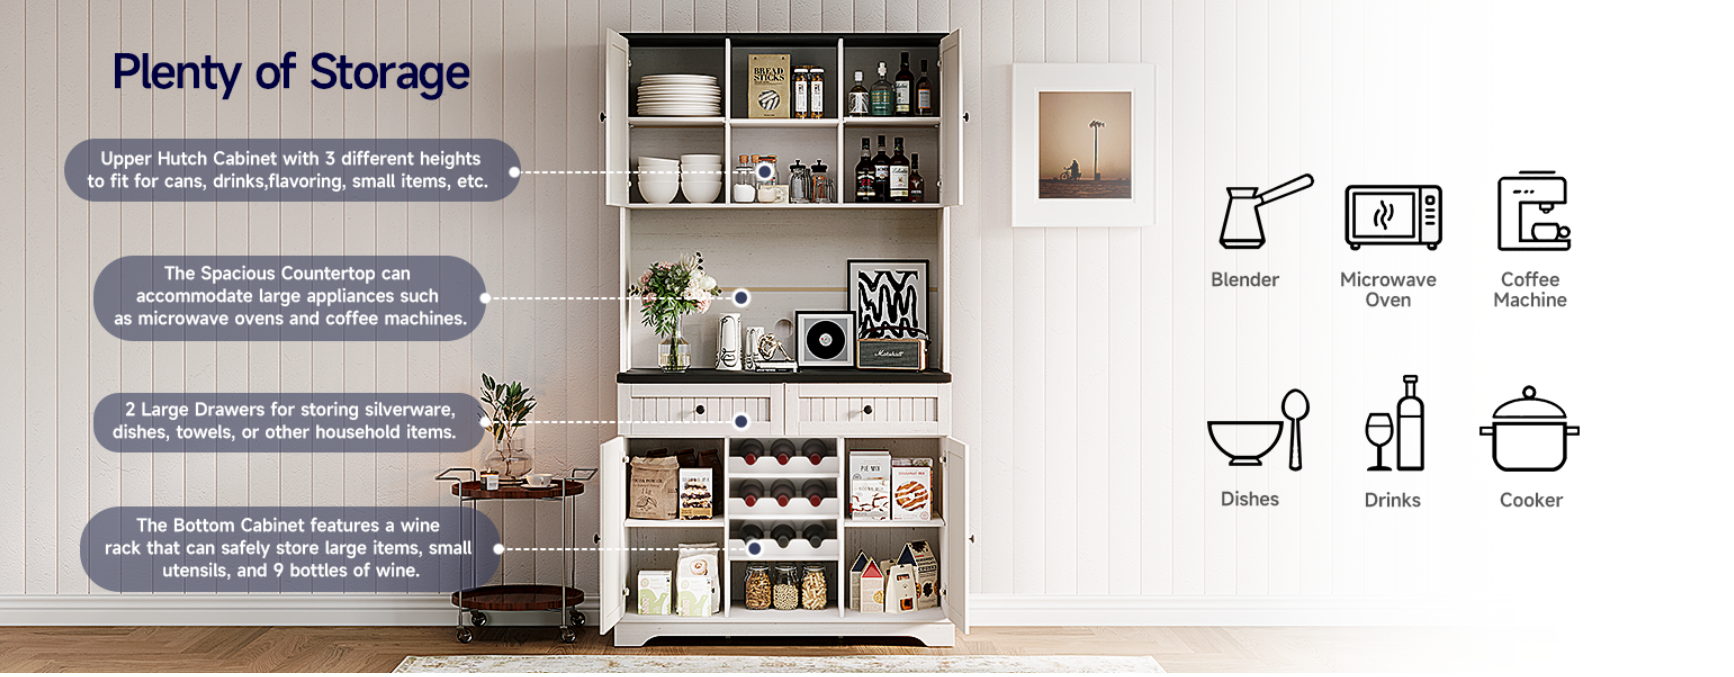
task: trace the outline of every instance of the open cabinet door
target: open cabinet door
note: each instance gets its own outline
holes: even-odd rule
[[[626,440],[618,437],[601,444],[599,480],[600,484],[600,516],[596,542],[599,548],[599,578],[597,594],[600,610],[599,634],[609,633],[623,617],[626,601],[626,566],[624,546],[625,534],[625,493],[627,485]]]
[[[607,31],[604,62],[603,121],[606,139],[604,165],[605,170],[606,204],[613,206],[626,206],[629,201],[629,175],[625,173],[629,166],[628,126],[629,68],[629,43],[621,34],[611,29]]]
[[[966,635],[970,630],[966,615],[970,565],[974,543],[973,528],[967,510],[970,471],[968,445],[947,436],[942,440],[943,452],[943,498],[946,540],[944,560],[941,565],[944,571],[941,593],[942,605],[951,621]]]
[[[964,103],[962,86],[963,74],[960,48],[960,31],[954,31],[940,41],[940,104],[943,118],[940,125],[941,162],[940,183],[941,204],[948,206],[961,205],[963,168],[963,136]]]

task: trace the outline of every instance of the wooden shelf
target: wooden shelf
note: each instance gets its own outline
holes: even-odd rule
[[[627,120],[629,126],[650,128],[651,127],[667,128],[680,127],[721,127],[725,125],[726,119],[720,116],[630,116]]]
[[[456,592],[451,595],[452,603],[460,608],[487,611],[526,611],[551,610],[576,606],[584,601],[584,593],[579,589],[552,585],[509,584],[485,586],[468,591]]]
[[[622,207],[633,210],[704,209],[755,210],[832,210],[836,209],[855,210],[928,210],[935,211],[945,208],[942,204],[932,202],[895,204],[859,203],[850,202],[827,204],[772,204],[750,203],[705,203],[701,204],[679,203],[654,204],[650,203],[630,203]]]
[[[714,518],[706,520],[665,520],[631,519],[624,520],[628,528],[715,528],[727,525],[727,520],[723,518]]]
[[[844,524],[846,528],[933,528],[942,527],[946,524],[943,519],[919,520],[865,520],[845,519]]]
[[[779,128],[783,129],[802,128],[835,129],[841,123],[840,119],[834,118],[804,119],[798,118],[734,118],[729,120],[729,126],[740,128]]]
[[[844,126],[859,127],[931,127],[938,128],[941,118],[937,116],[915,116],[905,117],[883,116],[853,116],[843,119]]]
[[[638,368],[617,374],[617,383],[630,384],[737,384],[760,383],[836,383],[859,384],[883,383],[891,384],[932,383],[951,383],[951,375],[947,372],[932,370],[916,372],[865,370],[849,368],[824,368],[810,367],[794,373],[777,373],[737,372],[692,368],[683,373],[666,373],[654,368]]]

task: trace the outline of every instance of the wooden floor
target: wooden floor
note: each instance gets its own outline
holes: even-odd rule
[[[207,628],[164,627],[0,628],[0,670],[52,672],[167,671],[224,672],[389,672],[407,655],[595,653],[599,654],[796,655],[909,654],[1057,655],[1062,654],[1151,655],[1168,671],[1280,672],[1285,671],[1484,671],[1490,666],[1462,652],[1464,646],[1488,647],[1488,635],[1461,629],[1381,628],[1088,628],[977,628],[951,649],[930,649],[909,642],[861,644],[831,640],[759,642],[737,639],[658,641],[641,648],[615,648],[586,628],[575,645],[560,645],[556,630],[537,628],[489,628],[470,645],[455,643],[451,628],[237,627]]]

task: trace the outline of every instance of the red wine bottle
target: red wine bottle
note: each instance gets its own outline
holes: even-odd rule
[[[764,488],[761,482],[751,479],[747,479],[742,482],[738,493],[743,500],[746,506],[753,507],[759,499],[763,497],[764,493]]]
[[[795,536],[795,532],[792,526],[785,524],[776,524],[771,531],[771,537],[776,540],[779,546],[785,548],[792,541]]]
[[[810,439],[803,443],[801,453],[814,465],[819,465],[823,458],[831,454],[823,441],[816,439]]]
[[[815,549],[820,547],[826,535],[824,527],[818,523],[814,523],[806,526],[802,533],[802,537]]]
[[[738,456],[742,458],[748,465],[753,465],[760,458],[764,456],[764,447],[762,443],[755,439],[748,439],[741,442],[738,446]]]
[[[779,465],[787,465],[790,459],[794,457],[796,449],[793,443],[787,439],[778,439],[773,442],[770,448],[770,455],[775,457]]]
[[[775,499],[779,507],[787,507],[790,501],[796,494],[795,488],[792,482],[788,480],[777,480],[772,485],[768,494]]]
[[[825,496],[825,485],[823,481],[815,478],[808,480],[803,484],[801,492],[814,507],[818,507]]]

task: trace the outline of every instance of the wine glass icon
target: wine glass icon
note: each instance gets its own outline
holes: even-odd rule
[[[1383,447],[1391,441],[1393,434],[1392,421],[1389,414],[1381,413],[1373,413],[1368,415],[1365,430],[1366,439],[1377,447],[1378,453],[1377,465],[1368,468],[1369,471],[1388,471],[1393,470],[1383,463]]]

